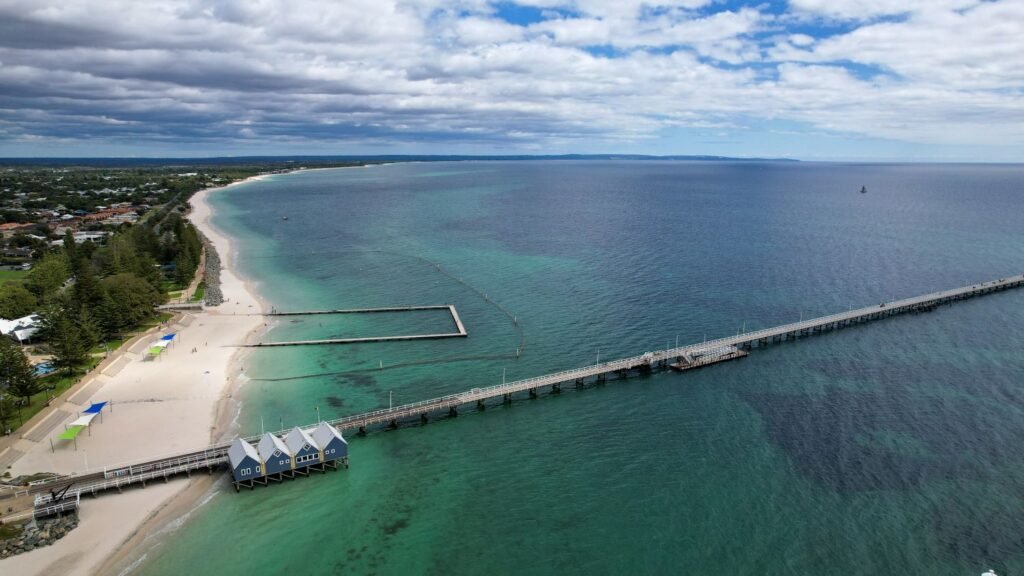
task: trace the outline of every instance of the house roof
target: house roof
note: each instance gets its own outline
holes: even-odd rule
[[[8,320],[0,318],[0,334],[9,334],[13,333],[20,339],[24,339],[37,331],[41,318],[35,314],[12,320]]]
[[[344,442],[345,441],[340,432],[333,426],[325,422],[321,422],[316,428],[311,431],[311,435],[320,448],[324,448],[335,438]]]
[[[249,443],[240,438],[236,438],[229,449],[228,452],[229,461],[232,468],[236,468],[247,456],[258,462],[259,456],[255,448]]]
[[[305,431],[297,427],[296,427],[285,436],[284,441],[291,454],[296,454],[303,449],[304,444],[308,444],[315,449],[319,449],[319,447],[310,435]]]
[[[278,451],[290,457],[291,454],[288,448],[282,440],[270,432],[266,432],[258,444],[257,448],[260,458],[264,463],[274,457],[274,452]]]
[[[14,230],[36,226],[34,223],[4,223],[0,225],[0,230]]]

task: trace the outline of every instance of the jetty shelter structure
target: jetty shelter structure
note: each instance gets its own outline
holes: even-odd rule
[[[249,487],[253,487],[254,483],[262,479],[263,474],[258,452],[250,443],[240,438],[235,438],[228,450],[228,459],[236,489],[241,484],[248,483]]]
[[[335,427],[325,422],[320,422],[316,428],[312,430],[311,435],[313,439],[320,449],[320,459],[323,464],[330,464],[336,468],[338,460],[347,466],[348,446],[340,431]]]
[[[260,440],[257,446],[257,450],[260,459],[263,465],[264,474],[269,478],[281,480],[284,475],[291,476],[292,464],[292,458],[291,453],[288,448],[282,440],[274,434],[267,431]]]
[[[339,464],[348,469],[348,445],[342,434],[337,428],[326,422],[320,422],[317,426],[305,429],[296,427],[283,436],[268,431],[258,438],[236,438],[227,449],[227,459],[236,491],[243,487],[254,488],[256,484],[267,485],[271,479],[279,482],[287,478],[295,478],[297,474],[308,475],[310,470],[325,472],[328,467],[337,469]]]
[[[320,463],[320,448],[309,434],[304,430],[296,426],[285,436],[284,441],[288,449],[292,455],[292,468],[294,472],[306,474],[305,469]]]

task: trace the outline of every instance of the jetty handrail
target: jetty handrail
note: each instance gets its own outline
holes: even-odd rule
[[[156,479],[163,478],[183,472],[219,465],[227,461],[227,454],[200,461],[199,460],[170,467],[151,470],[142,473],[99,479],[84,485],[72,487],[68,492],[77,496],[84,492],[97,492]],[[41,493],[36,495],[35,502],[37,506],[51,502],[53,497],[48,493]]]
[[[27,510],[18,514],[10,516],[4,519],[5,523],[33,518],[40,518],[67,511],[67,510],[80,508],[80,492],[73,492],[74,496],[74,502],[69,501],[67,495],[58,503],[40,507],[42,503],[50,502],[52,498],[42,501],[37,497],[31,510]]]

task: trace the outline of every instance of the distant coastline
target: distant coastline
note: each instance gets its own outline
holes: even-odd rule
[[[706,155],[649,155],[627,154],[564,154],[560,155],[353,155],[321,156],[317,155],[279,156],[199,157],[188,158],[168,157],[136,158],[78,158],[74,157],[34,158],[0,158],[0,166],[86,166],[107,167],[130,166],[166,166],[170,165],[195,166],[209,165],[218,166],[246,163],[263,162],[316,163],[347,162],[373,164],[382,163],[413,162],[490,161],[535,161],[539,160],[594,161],[624,160],[633,161],[683,161],[706,162],[801,162],[801,160],[789,158],[747,157],[737,157]],[[316,165],[303,167],[309,169],[320,167]]]

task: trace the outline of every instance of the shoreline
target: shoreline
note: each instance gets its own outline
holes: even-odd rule
[[[272,176],[264,174],[196,192],[189,200],[192,210],[187,217],[210,241],[221,256],[221,285],[226,300],[221,305],[179,317],[166,331],[178,332],[178,345],[156,361],[142,361],[142,341],[123,350],[125,358],[116,371],[96,376],[104,382],[89,398],[115,401],[116,407],[103,424],[92,427],[89,438],[74,449],[59,443],[55,451],[45,439],[31,443],[23,439],[25,453],[13,464],[14,473],[44,471],[73,474],[180,449],[195,449],[231,435],[240,406],[236,396],[246,379],[238,377],[249,350],[228,347],[240,341],[251,342],[270,327],[262,318],[233,312],[265,311],[267,304],[255,291],[255,281],[241,276],[237,264],[238,253],[231,237],[211,224],[214,211],[208,200],[212,193]],[[129,572],[148,553],[147,541],[187,517],[190,511],[215,496],[222,474],[184,479],[82,500],[79,527],[52,545],[0,561],[0,572],[22,574],[113,574]],[[72,417],[83,407],[67,402],[60,407]],[[61,427],[59,422],[48,435],[52,441]]]
[[[145,561],[149,552],[162,544],[164,538],[183,527],[192,513],[205,506],[230,485],[217,486],[226,477],[220,473],[208,476],[197,475],[188,479],[177,492],[153,509],[145,519],[136,525],[131,534],[108,552],[103,561],[96,566],[95,574],[126,576]],[[244,290],[257,304],[257,308],[262,312],[268,311],[272,305],[255,289],[258,281],[244,276],[239,269],[236,239],[212,223],[215,211],[209,201],[211,195],[229,188],[278,176],[305,172],[374,167],[376,163],[358,166],[346,167],[305,168],[281,173],[255,175],[226,185],[207,188],[196,192],[189,200],[192,209],[187,218],[211,241],[221,258],[222,274],[229,274],[240,280]],[[247,379],[239,377],[245,361],[255,348],[237,348],[228,360],[222,394],[214,408],[214,416],[209,422],[209,443],[228,440],[236,428],[242,404],[238,396]],[[272,321],[255,327],[240,340],[247,344],[252,343],[273,327]],[[221,307],[229,306],[232,302],[226,297]]]
[[[160,545],[162,537],[179,529],[193,512],[199,509],[219,494],[222,488],[217,485],[224,475],[216,473],[208,476],[198,475],[188,481],[186,485],[154,511],[98,566],[96,574],[128,574],[146,559],[149,551]],[[221,256],[222,273],[229,272],[241,280],[245,290],[255,299],[261,312],[266,312],[270,305],[255,289],[255,281],[242,275],[237,264],[238,250],[232,237],[212,224],[215,213],[208,196],[228,188],[265,179],[272,174],[254,176],[223,186],[203,189],[195,193],[188,202],[193,207],[188,218],[209,240]],[[236,398],[245,381],[239,377],[246,360],[253,348],[237,348],[228,360],[226,372],[228,376],[222,390],[223,394],[214,406],[214,415],[209,424],[209,440],[211,444],[226,439],[236,428],[236,420],[241,408],[241,400]],[[268,323],[250,330],[242,342],[250,344],[272,327]],[[229,305],[227,298],[221,306]]]

